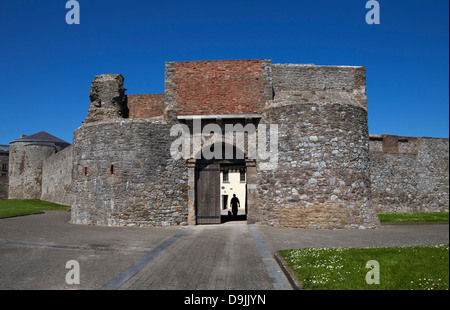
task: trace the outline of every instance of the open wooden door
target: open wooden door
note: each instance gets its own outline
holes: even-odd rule
[[[197,218],[197,224],[217,224],[221,223],[220,196],[220,164],[209,164],[201,165],[201,164],[196,167],[196,196]]]

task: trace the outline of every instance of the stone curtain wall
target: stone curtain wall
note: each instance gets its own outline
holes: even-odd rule
[[[420,146],[418,152],[416,169],[418,189],[418,193],[420,204],[420,209],[428,211],[449,211],[449,139],[423,138],[420,141]]]
[[[7,199],[8,197],[8,176],[1,176],[0,174],[0,199]]]
[[[307,228],[372,228],[380,225],[377,216],[370,204],[369,145],[365,90],[364,67],[328,67],[301,65],[273,65],[273,81],[275,97],[272,104],[263,112],[262,123],[279,124],[279,148],[278,169],[265,171],[258,169],[257,203],[259,220],[264,224],[279,226]]]
[[[416,155],[412,154],[379,153],[371,152],[371,181],[372,193],[371,200],[378,213],[403,212],[414,212],[418,210],[416,190],[417,192],[417,184],[414,175]]]
[[[72,146],[70,146],[44,160],[42,170],[42,187],[41,200],[47,201],[67,206],[71,206],[74,198],[71,186],[72,186],[72,171],[73,167],[72,158]]]
[[[262,106],[272,99],[271,72],[271,60],[225,60],[223,61],[202,61],[170,62],[166,63],[165,89],[167,109],[174,111],[180,115],[237,114],[247,114],[258,113]]]
[[[449,211],[449,139],[427,138],[401,137],[389,135],[381,136],[372,136],[370,142],[372,202],[378,212],[383,213],[414,212],[438,212]]]
[[[4,152],[1,148],[3,146],[0,146],[0,195],[0,199],[7,199],[8,197],[8,182],[9,158],[8,151],[6,151],[6,146]],[[3,165],[6,165],[6,171],[3,171]],[[6,174],[3,177],[2,174]]]
[[[75,198],[72,208],[72,223],[110,226],[154,226],[187,225],[187,203],[188,199],[187,176],[188,168],[183,160],[173,161],[170,154],[170,147],[173,137],[169,136],[170,126],[154,120],[124,119],[120,120],[85,124],[74,132],[73,154],[74,162],[73,174]]]

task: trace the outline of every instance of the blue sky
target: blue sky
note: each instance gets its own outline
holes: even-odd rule
[[[0,69],[1,117],[0,144],[6,144],[24,134],[46,131],[71,143],[72,135],[87,115],[90,85],[95,76],[104,73],[119,73],[124,75],[127,94],[164,93],[164,61],[236,59],[271,59],[273,63],[313,63],[319,65],[360,65],[366,67],[370,133],[449,138],[449,0],[379,0],[381,19],[380,25],[369,25],[365,22],[366,0],[318,0],[272,1],[258,0],[196,1],[80,0],[80,25],[66,25],[66,0],[2,0],[0,15]]]

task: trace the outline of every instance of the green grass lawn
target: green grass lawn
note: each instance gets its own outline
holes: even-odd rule
[[[399,247],[381,248],[368,248],[300,249],[279,251],[280,255],[286,260],[288,266],[295,274],[303,289],[314,290],[449,290],[449,245],[441,245],[439,246]],[[366,263],[371,260],[376,260],[379,264],[379,284],[367,284],[366,279],[367,273],[374,270],[366,267]]]
[[[0,199],[0,218],[4,218],[18,216],[23,215],[36,214],[43,213],[43,210],[70,210],[70,207],[48,202],[37,200],[27,200],[5,199]]]
[[[381,222],[438,222],[449,222],[449,212],[417,212],[415,213],[389,213],[377,214]]]

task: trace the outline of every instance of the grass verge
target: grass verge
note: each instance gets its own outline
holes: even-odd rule
[[[415,213],[386,213],[378,214],[381,223],[391,222],[404,223],[410,222],[412,223],[423,222],[449,222],[449,212],[417,212]]]
[[[312,290],[449,290],[449,245],[439,245],[437,246],[399,247],[379,248],[338,248],[316,249],[312,248],[291,250],[283,250],[278,252],[285,260],[288,266],[295,274],[303,289]],[[366,269],[366,263],[371,260],[376,260],[379,265],[379,284],[367,284],[366,275],[376,270],[372,267]]]
[[[37,200],[29,200],[7,199],[2,199],[0,202],[0,218],[4,218],[18,216],[23,215],[36,214],[43,213],[43,210],[70,210],[70,207],[48,202]]]

